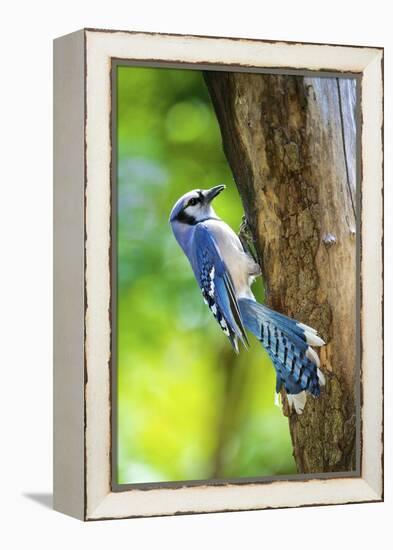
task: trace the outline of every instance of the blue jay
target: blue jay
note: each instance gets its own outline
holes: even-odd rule
[[[277,397],[282,385],[285,389],[290,407],[294,407],[297,414],[302,414],[306,401],[306,391],[316,397],[320,396],[320,388],[325,382],[324,377],[319,368],[319,357],[310,346],[323,346],[324,342],[313,328],[272,310],[256,301],[251,289],[252,282],[261,274],[259,266],[244,248],[235,232],[222,220],[216,214],[212,206],[213,199],[226,188],[223,184],[208,190],[193,190],[182,196],[175,204],[170,215],[170,223],[175,237],[190,263],[204,299],[227,338],[237,353],[239,340],[246,348],[249,346],[246,329],[256,336],[268,353],[273,363],[276,373],[276,391]]]

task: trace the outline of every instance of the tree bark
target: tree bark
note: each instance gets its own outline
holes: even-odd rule
[[[355,363],[356,295],[356,218],[355,189],[356,167],[355,81],[342,79],[218,72],[206,72],[205,77],[221,129],[224,149],[242,200],[263,273],[267,305],[317,329],[327,344],[320,350],[321,366],[327,381],[325,390],[318,400],[309,396],[303,416],[290,411],[284,397],[284,413],[288,416],[296,464],[300,473],[352,471],[356,465]]]

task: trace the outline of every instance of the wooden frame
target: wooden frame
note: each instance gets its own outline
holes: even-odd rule
[[[379,48],[277,42],[85,29],[55,40],[54,52],[55,216],[54,442],[54,509],[84,520],[179,514],[379,501],[383,499],[383,339],[382,301],[383,297],[382,261],[383,221],[383,50]],[[359,476],[261,482],[226,483],[217,486],[202,482],[197,485],[143,489],[137,488],[119,492],[113,490],[111,463],[111,175],[111,68],[112,60],[131,60],[139,64],[156,63],[235,67],[297,74],[302,72],[353,73],[361,77],[361,297],[361,388],[361,467]]]

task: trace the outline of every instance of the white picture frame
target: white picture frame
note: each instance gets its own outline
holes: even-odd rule
[[[85,29],[54,40],[54,144],[55,228],[54,433],[54,509],[83,520],[136,517],[381,501],[383,497],[383,269],[383,50],[379,48],[300,43]],[[139,64],[156,63],[258,68],[265,71],[282,70],[292,73],[327,71],[358,74],[361,78],[361,296],[361,388],[361,469],[358,477],[333,476],[322,479],[264,481],[216,485],[201,483],[183,487],[132,488],[122,491],[113,491],[111,457],[111,259],[111,65],[113,60],[132,60]]]

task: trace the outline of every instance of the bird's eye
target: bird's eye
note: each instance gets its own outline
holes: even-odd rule
[[[188,203],[188,206],[194,206],[198,203],[198,199],[196,198],[191,198]]]

